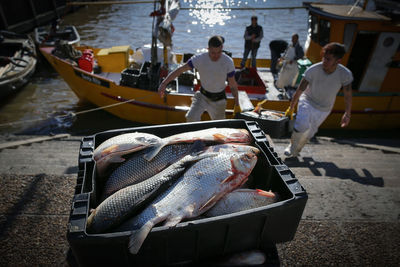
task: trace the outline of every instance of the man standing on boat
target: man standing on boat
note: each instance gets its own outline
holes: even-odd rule
[[[159,93],[163,98],[167,84],[186,71],[196,68],[200,74],[201,82],[201,89],[195,93],[192,99],[192,103],[190,108],[186,115],[187,122],[201,121],[201,116],[206,110],[213,120],[225,119],[226,99],[225,88],[227,79],[235,102],[234,113],[240,112],[238,93],[238,87],[235,78],[235,68],[232,58],[223,53],[223,47],[224,39],[220,36],[214,36],[209,39],[208,46],[208,52],[197,55],[192,57],[183,65],[172,72],[163,80],[158,89]]]
[[[279,40],[272,40],[269,44],[269,46],[271,54],[271,62],[270,69],[272,74],[274,78],[274,83],[277,79],[278,75],[278,70],[276,67],[278,60],[279,59],[280,59],[283,52],[285,52],[288,46],[288,44],[285,40],[281,40],[277,39]]]
[[[299,43],[299,38],[298,34],[292,34],[292,42],[287,49],[283,57],[283,65],[279,74],[279,77],[276,83],[277,88],[294,87],[295,83],[298,73],[298,67],[297,60],[303,58],[304,52],[302,47]]]
[[[246,28],[244,35],[245,43],[245,47],[242,61],[241,62],[241,67],[242,69],[245,65],[246,61],[251,50],[251,62],[253,68],[256,68],[256,57],[258,49],[260,46],[261,39],[263,38],[263,31],[262,26],[258,25],[257,22],[257,16],[252,16],[251,19],[251,25],[247,27]]]
[[[351,84],[353,80],[353,76],[351,71],[340,63],[345,53],[344,45],[337,43],[330,43],[322,48],[322,62],[316,63],[306,70],[298,88],[292,98],[290,105],[285,114],[292,119],[295,106],[298,102],[298,109],[294,125],[294,129],[289,146],[285,149],[284,154],[288,157],[296,157],[307,142],[317,132],[318,128],[330,113],[333,107],[338,91],[343,88],[345,107],[345,112],[341,119],[341,127],[345,127],[350,123],[352,100],[352,91]]]

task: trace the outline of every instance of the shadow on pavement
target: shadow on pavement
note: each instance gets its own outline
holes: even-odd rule
[[[355,169],[347,168],[340,168],[335,164],[331,162],[322,162],[316,161],[311,157],[302,157],[303,161],[299,161],[297,157],[293,158],[285,158],[284,162],[289,168],[296,167],[305,168],[309,168],[312,173],[316,176],[325,176],[334,177],[342,179],[349,179],[364,185],[371,185],[380,187],[384,187],[384,181],[382,177],[375,177],[365,168],[361,169],[364,175],[359,175]],[[325,169],[325,174],[321,173],[320,169]]]

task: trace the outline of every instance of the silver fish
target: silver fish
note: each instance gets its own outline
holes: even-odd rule
[[[216,156],[216,153],[206,153],[199,155],[187,155],[185,157],[154,176],[141,182],[124,188],[118,191],[107,198],[91,213],[87,221],[87,225],[90,232],[95,233],[103,232],[117,225],[128,216],[135,213],[139,209],[152,200],[181,176],[187,167],[191,164],[203,158]]]
[[[120,163],[126,160],[122,156],[130,153],[144,149],[148,147],[162,144],[162,139],[154,135],[145,133],[137,132],[132,133],[122,134],[108,139],[99,145],[94,151],[93,157],[96,162],[97,174],[100,176],[104,176],[107,168],[111,163]]]
[[[204,144],[201,142],[197,142],[193,144],[178,144],[165,146],[151,161],[148,161],[143,158],[143,155],[146,154],[149,148],[136,153],[129,159],[116,169],[112,173],[105,183],[103,194],[103,200],[119,190],[127,186],[138,183],[158,173],[171,164],[177,161],[186,155],[200,150],[204,148]]]
[[[144,160],[143,155],[146,154],[148,149],[138,152],[130,159],[125,162],[112,173],[105,184],[102,200],[103,200],[112,194],[125,187],[142,181],[154,175],[162,170],[167,166],[175,162],[189,153],[203,150],[203,153],[216,152],[222,153],[223,152],[246,152],[254,149],[254,154],[256,148],[247,145],[237,144],[223,144],[205,147],[203,141],[197,141],[193,144],[188,144],[188,143],[169,145],[165,147],[150,161]]]
[[[209,210],[203,215],[207,217],[211,217],[228,214],[264,206],[277,202],[277,194],[270,192],[258,189],[245,189],[241,188],[233,191],[227,194],[222,198]]]
[[[136,254],[153,226],[161,222],[165,221],[165,226],[174,226],[179,223],[182,219],[196,217],[205,212],[217,202],[222,196],[240,186],[244,183],[254,167],[257,161],[257,156],[252,150],[246,153],[220,153],[215,157],[202,159],[189,168],[185,173],[171,188],[166,191],[155,200],[141,213],[122,225],[118,230],[128,230],[139,229],[130,235],[129,249],[132,254]]]
[[[252,138],[249,132],[245,129],[225,128],[210,128],[197,131],[186,132],[170,136],[162,139],[154,135],[150,134],[137,132],[124,134],[113,137],[100,144],[94,151],[94,159],[96,162],[97,173],[101,177],[105,176],[107,168],[111,163],[120,163],[126,160],[121,156],[150,147],[154,147],[142,156],[149,161],[153,159],[160,151],[166,145],[181,143],[192,143],[198,140],[206,142],[223,143],[228,143],[232,142],[237,143],[244,143],[248,144],[252,142]]]
[[[249,144],[253,141],[252,137],[249,132],[245,129],[227,128],[210,128],[201,130],[188,132],[177,134],[164,138],[163,139],[161,144],[156,144],[152,151],[151,151],[143,156],[149,161],[153,159],[161,149],[164,145],[172,144],[194,142],[198,140],[205,142],[220,143],[238,143]]]

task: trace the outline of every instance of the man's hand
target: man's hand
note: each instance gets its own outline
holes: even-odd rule
[[[293,120],[293,116],[294,110],[289,106],[287,110],[285,111],[285,115],[287,118],[288,116],[290,120]]]
[[[234,114],[239,113],[241,113],[241,109],[240,106],[236,105],[234,107]]]
[[[239,105],[234,105],[233,116],[232,118],[235,118],[237,114],[241,113],[241,109]]]
[[[348,126],[348,125],[350,122],[350,115],[346,113],[344,113],[341,120],[341,126],[342,128]]]

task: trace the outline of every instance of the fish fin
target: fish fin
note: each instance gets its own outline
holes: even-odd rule
[[[214,199],[216,198],[216,195],[213,195],[204,205],[200,207],[199,211],[202,212],[207,210],[213,206],[216,202],[218,200]]]
[[[118,149],[119,145],[117,144],[113,144],[115,145],[112,145],[104,149],[100,152],[100,158],[104,157],[109,154],[110,154]]]
[[[143,158],[147,160],[147,161],[151,161],[160,151],[167,143],[163,142],[162,143],[154,145],[150,150],[143,155]]]
[[[267,197],[272,198],[276,197],[275,196],[275,194],[273,192],[269,191],[265,191],[260,189],[256,189],[258,195]]]
[[[213,135],[215,141],[219,142],[223,142],[221,143],[225,142],[226,136],[222,134],[217,133]]]
[[[232,180],[237,176],[234,175],[232,175],[226,178],[226,179],[221,182],[221,184],[228,182]]]
[[[143,225],[140,229],[134,232],[133,233],[129,238],[129,243],[128,248],[131,254],[137,254],[141,247],[144,241],[154,225],[153,221],[149,221]]]

